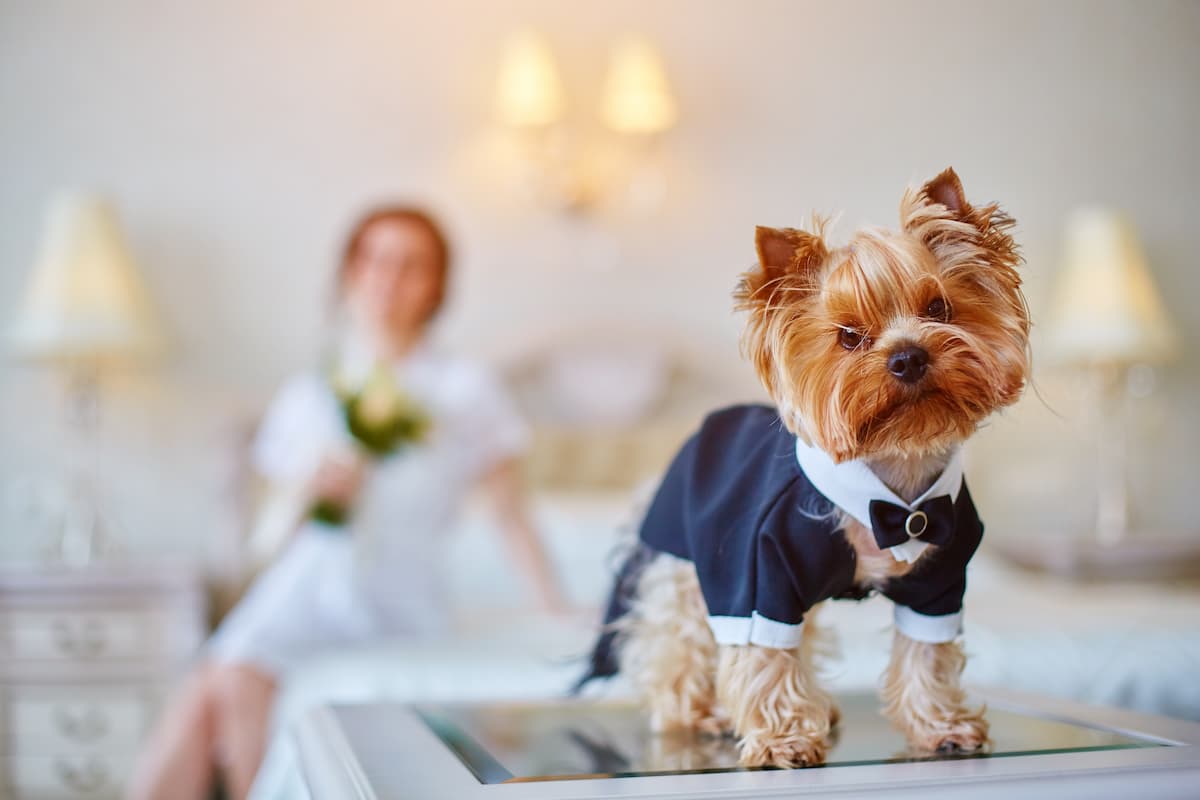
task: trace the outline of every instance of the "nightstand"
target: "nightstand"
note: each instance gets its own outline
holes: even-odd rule
[[[199,572],[186,567],[131,563],[76,570],[61,568],[0,569],[0,796],[6,800],[120,797],[138,748],[157,715],[166,691],[201,643],[205,632],[205,595]]]

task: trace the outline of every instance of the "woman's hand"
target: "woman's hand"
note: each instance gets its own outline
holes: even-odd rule
[[[350,506],[360,491],[366,477],[367,467],[364,459],[356,454],[337,452],[323,456],[311,479],[310,492],[317,499],[331,502],[343,507]]]

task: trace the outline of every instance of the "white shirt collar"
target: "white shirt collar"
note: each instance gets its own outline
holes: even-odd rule
[[[928,490],[910,503],[904,501],[881,481],[863,460],[857,460],[835,463],[828,454],[796,437],[797,460],[809,481],[824,496],[868,529],[871,530],[870,501],[879,499],[912,511],[932,497],[947,495],[956,501],[963,482],[962,450],[955,450],[945,468]],[[928,544],[915,539],[888,549],[897,561],[913,562],[923,553]]]

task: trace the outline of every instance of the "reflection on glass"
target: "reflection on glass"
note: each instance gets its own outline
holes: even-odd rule
[[[423,720],[484,784],[739,770],[734,739],[691,735],[655,735],[647,731],[643,715],[633,706],[612,704],[566,704],[555,706],[494,705],[428,706],[418,709]],[[986,754],[950,755],[911,752],[900,735],[877,712],[877,700],[867,693],[840,697],[842,713],[826,767],[911,761],[994,757],[1163,746],[1158,742],[1098,728],[993,708],[988,711],[993,745]]]

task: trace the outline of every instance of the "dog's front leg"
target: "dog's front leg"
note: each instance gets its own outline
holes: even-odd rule
[[[790,767],[818,765],[825,760],[830,731],[836,712],[832,699],[817,683],[811,648],[802,643],[799,648],[787,650],[750,645],[721,647],[717,679],[718,698],[727,713],[740,740],[740,760],[743,765]]]
[[[960,684],[960,678],[966,659],[959,642],[930,643],[915,641],[897,630],[894,639],[890,662],[884,676],[881,695],[884,705],[884,713],[905,735],[911,747],[923,751],[954,751],[969,752],[981,749],[987,744],[989,727],[984,717],[985,708],[971,709],[965,703],[965,693]]]

